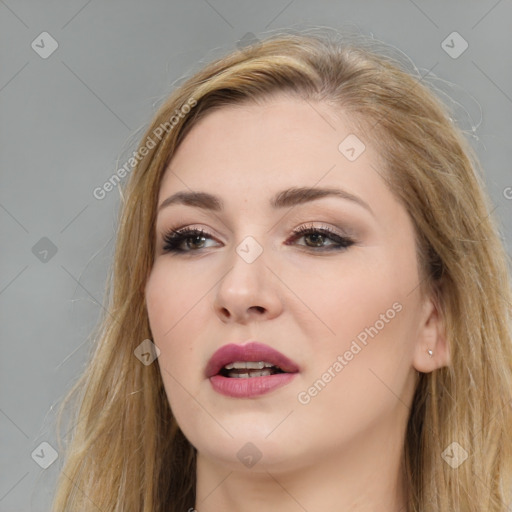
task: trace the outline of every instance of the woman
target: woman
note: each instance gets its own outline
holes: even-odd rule
[[[362,40],[348,42],[310,35],[277,35],[207,65],[178,88],[156,114],[129,166],[133,168],[124,194],[107,316],[101,327],[94,356],[67,400],[76,395],[80,404],[55,498],[54,511],[99,510],[105,511],[328,510],[505,512],[512,501],[512,383],[511,296],[506,255],[493,220],[476,157],[444,107],[418,77]]]

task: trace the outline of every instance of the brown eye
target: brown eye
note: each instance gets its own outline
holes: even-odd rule
[[[339,234],[328,228],[321,228],[304,226],[294,231],[294,241],[304,238],[307,244],[300,244],[312,249],[319,249],[321,251],[342,250],[347,248],[355,243],[355,241],[348,237]],[[326,240],[327,241],[333,242],[325,245]]]
[[[311,240],[312,242],[311,246],[314,247],[322,247],[323,245],[324,239],[324,235],[319,233],[311,233],[309,234],[303,235],[304,239],[307,240]]]
[[[164,237],[164,243],[163,250],[166,254],[167,252],[182,253],[195,252],[205,248],[206,239],[212,239],[212,237],[203,230],[195,229],[184,229],[182,230],[170,230]]]

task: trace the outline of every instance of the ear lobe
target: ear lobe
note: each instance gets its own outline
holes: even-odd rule
[[[449,366],[450,362],[450,357],[445,324],[440,309],[432,299],[428,297],[424,304],[424,312],[419,327],[413,359],[413,365],[416,370],[423,373],[428,373],[445,366]]]

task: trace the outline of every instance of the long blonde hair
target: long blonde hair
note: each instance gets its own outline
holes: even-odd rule
[[[491,208],[479,163],[462,130],[451,120],[450,111],[422,79],[365,37],[351,38],[305,34],[277,34],[209,63],[178,87],[159,109],[139,144],[138,157],[123,192],[114,260],[106,291],[108,311],[94,334],[94,349],[85,371],[60,405],[58,421],[72,402],[71,435],[66,438],[66,452],[53,503],[53,512],[73,512],[82,510],[159,512],[184,511],[195,505],[195,449],[182,434],[171,412],[157,364],[144,365],[133,353],[142,341],[151,337],[143,291],[153,263],[155,243],[154,225],[160,181],[169,161],[184,136],[204,115],[225,105],[263,99],[275,93],[291,94],[308,101],[322,101],[348,114],[378,149],[384,163],[381,171],[393,193],[407,209],[416,229],[418,259],[422,267],[420,289],[435,296],[444,317],[451,358],[450,365],[419,377],[406,434],[404,450],[409,512],[505,512],[512,499],[512,371],[511,294],[508,261]],[[468,457],[458,468],[444,461],[457,442]]]

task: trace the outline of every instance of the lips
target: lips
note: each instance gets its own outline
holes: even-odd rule
[[[299,368],[295,363],[283,354],[268,346],[257,342],[251,342],[243,345],[230,344],[226,345],[215,352],[206,366],[205,373],[214,391],[232,399],[256,399],[286,385],[294,380],[298,374]],[[228,369],[224,368],[228,364]]]
[[[298,365],[290,359],[281,353],[267,345],[256,342],[251,342],[243,345],[229,344],[224,346],[217,350],[213,355],[206,366],[205,373],[207,379],[219,374],[225,365],[231,364],[237,362],[262,362],[269,363],[277,367],[284,373],[297,373],[299,369]]]

